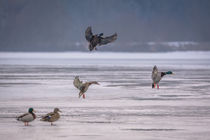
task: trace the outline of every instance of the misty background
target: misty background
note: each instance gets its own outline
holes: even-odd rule
[[[88,26],[92,26],[93,33],[99,33],[103,32],[105,36],[110,35],[116,32],[118,34],[118,38],[114,43],[99,47],[98,46],[99,51],[117,51],[121,52],[125,51],[130,52],[142,51],[146,52],[169,51],[202,50],[210,50],[210,0],[0,0],[0,51],[88,51],[87,49],[88,43],[86,42],[84,34],[85,30]]]

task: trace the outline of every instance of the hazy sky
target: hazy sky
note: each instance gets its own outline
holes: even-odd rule
[[[210,42],[210,0],[0,0],[0,51],[60,51],[83,50],[84,44],[86,41],[84,37],[84,32],[87,27],[91,25],[94,33],[103,32],[105,36],[116,32],[118,33],[118,38],[115,45],[118,44],[122,44],[125,42],[144,42],[183,41]],[[119,51],[125,49],[126,46],[117,46]]]

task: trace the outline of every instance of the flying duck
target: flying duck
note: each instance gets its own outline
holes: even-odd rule
[[[89,49],[90,51],[95,50],[97,50],[96,46],[99,45],[99,46],[107,44],[112,42],[116,40],[117,38],[117,33],[114,34],[110,36],[105,37],[101,37],[103,36],[103,33],[93,35],[91,27],[90,26],[88,27],[87,28],[85,32],[85,37],[86,39],[89,43]]]
[[[79,76],[76,76],[73,82],[74,86],[81,91],[79,93],[79,99],[82,95],[84,100],[85,98],[85,93],[88,89],[90,85],[95,84],[99,85],[99,83],[95,81],[87,82],[83,83],[83,82],[79,80]]]
[[[60,114],[57,112],[62,112],[58,109],[60,108],[54,108],[54,112],[51,112],[47,114],[41,118],[41,121],[51,122],[51,125],[53,125],[53,122],[57,121],[60,117]]]
[[[159,89],[159,83],[163,76],[164,78],[165,75],[172,74],[174,73],[172,71],[164,72],[158,72],[158,70],[157,66],[155,66],[153,67],[152,76],[151,77],[153,81],[152,86],[152,88],[155,88],[155,85],[157,85],[157,89]]]
[[[36,119],[36,115],[33,113],[35,112],[33,108],[29,108],[28,113],[26,113],[17,117],[17,120],[20,121],[24,122],[24,125],[27,126],[30,124],[28,123]]]

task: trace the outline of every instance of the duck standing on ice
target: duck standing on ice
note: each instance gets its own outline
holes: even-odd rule
[[[24,122],[24,125],[26,126],[30,125],[28,123],[36,119],[36,115],[33,113],[35,112],[33,108],[29,108],[28,113],[26,113],[17,117],[17,120],[20,121]]]
[[[74,86],[81,91],[79,93],[79,99],[82,95],[84,100],[85,98],[85,93],[88,89],[90,85],[95,84],[99,85],[99,83],[95,81],[87,82],[83,83],[83,82],[79,80],[79,76],[76,76],[73,82]]]
[[[54,108],[54,112],[51,112],[42,117],[41,121],[51,122],[51,125],[53,125],[53,122],[57,121],[60,117],[60,114],[57,112],[62,112],[58,109],[60,108]]]
[[[154,89],[157,84],[157,89],[159,89],[159,83],[162,78],[163,77],[168,74],[173,74],[173,72],[172,71],[164,72],[158,72],[158,70],[157,66],[154,66],[152,73],[152,76],[151,77],[153,81],[152,85],[152,89],[153,87]]]
[[[112,42],[116,40],[117,38],[117,33],[114,34],[110,36],[105,37],[101,37],[103,36],[103,33],[93,35],[91,27],[90,26],[86,29],[85,33],[85,37],[86,39],[89,43],[89,50],[91,51],[93,50],[97,50],[96,46],[99,45],[99,46],[107,44]]]

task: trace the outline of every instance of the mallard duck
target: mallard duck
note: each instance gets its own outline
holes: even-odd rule
[[[155,85],[157,85],[157,89],[159,89],[159,83],[162,78],[163,77],[168,74],[173,74],[173,72],[172,71],[164,72],[158,72],[158,70],[157,66],[154,66],[152,73],[152,76],[151,77],[153,81],[152,86],[152,88],[155,88]]]
[[[36,115],[33,113],[35,112],[33,108],[29,108],[28,113],[26,113],[22,115],[17,117],[17,120],[20,121],[24,122],[24,125],[27,126],[30,124],[28,123],[36,119]]]
[[[44,121],[51,122],[51,125],[53,125],[53,122],[57,121],[60,117],[60,114],[57,112],[62,112],[58,109],[60,108],[54,108],[54,112],[49,113],[42,117],[41,121]]]
[[[116,40],[117,38],[117,33],[114,34],[110,36],[105,37],[101,37],[103,36],[103,33],[93,35],[91,27],[90,26],[86,29],[85,33],[85,37],[86,39],[89,43],[89,50],[91,51],[93,50],[97,50],[96,46],[99,45],[99,46],[107,44],[112,42]]]
[[[76,76],[73,83],[76,88],[80,90],[79,95],[79,99],[82,95],[84,100],[85,98],[85,93],[88,89],[90,85],[95,84],[99,85],[99,83],[95,81],[87,82],[83,83],[83,82],[79,80],[79,76]]]

